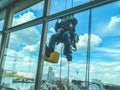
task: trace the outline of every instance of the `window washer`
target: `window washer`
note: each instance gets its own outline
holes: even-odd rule
[[[77,19],[72,15],[68,16],[64,18],[62,18],[60,22],[56,22],[54,29],[55,28],[56,33],[51,36],[48,47],[46,45],[46,52],[45,52],[47,57],[50,57],[50,54],[54,52],[55,46],[55,45],[61,43],[59,42],[64,43],[64,49],[63,54],[67,56],[66,57],[68,61],[72,61],[72,47],[73,47],[75,51],[76,49],[76,42],[78,42],[78,36],[75,32],[75,27],[77,23]]]

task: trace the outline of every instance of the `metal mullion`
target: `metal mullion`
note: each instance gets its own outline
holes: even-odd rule
[[[0,55],[0,89],[1,87],[1,83],[2,79],[3,69],[5,61],[4,58],[4,54],[6,50],[6,49],[8,46],[8,45],[10,34],[8,34],[4,33],[6,29],[7,28],[11,26],[12,20],[12,15],[13,15],[10,11],[10,7],[6,9],[6,12],[4,25],[2,33],[1,44],[0,52],[1,50]]]
[[[42,24],[44,20],[42,16],[41,18],[36,19],[22,24],[8,28],[5,32],[5,33],[9,33],[23,29],[33,26],[40,24]]]
[[[43,71],[44,61],[45,53],[46,43],[47,33],[48,23],[47,22],[43,22],[42,33],[40,47],[38,59],[37,71],[36,76],[35,82],[35,86],[34,90],[40,90],[40,87],[42,83],[42,77]],[[45,18],[49,15],[50,7],[50,1],[52,0],[45,0],[44,5],[44,10],[43,17]]]
[[[0,20],[3,20],[5,15],[5,10],[3,9],[4,10],[0,10]]]
[[[0,35],[2,35],[2,31],[0,31]]]

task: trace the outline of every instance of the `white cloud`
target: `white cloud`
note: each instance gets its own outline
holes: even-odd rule
[[[119,74],[118,71],[119,71],[120,71],[119,69],[117,72],[117,70],[114,68],[118,68],[120,63],[118,62],[109,62],[111,63],[107,62],[91,62],[91,63],[90,67],[91,65],[90,70],[90,73],[91,71],[90,76],[91,78],[95,78],[100,79],[104,82],[109,82],[110,83],[111,82],[117,84],[119,84],[120,82],[116,79],[119,78]],[[93,69],[91,69],[91,68],[95,68]]]
[[[29,45],[36,44],[40,39],[40,34],[37,29],[37,27],[36,29],[33,25],[33,27],[27,28],[23,30],[12,33],[11,32],[10,41],[10,48],[16,49],[20,48],[20,46],[23,42],[25,45]],[[18,15],[20,16],[16,18],[15,16],[13,19],[13,25],[17,25],[31,20],[35,19],[35,17],[34,13],[29,11],[29,12],[24,13],[23,15]]]
[[[22,15],[21,14],[17,17],[14,17],[13,20],[12,26],[13,26],[23,23],[27,22],[36,18],[33,12],[27,11],[29,12],[27,12]]]
[[[119,49],[111,48],[97,47],[94,49],[96,52],[100,52],[98,54],[96,53],[97,54],[93,56],[97,58],[95,59],[102,58],[103,58],[103,57],[107,59],[107,57],[111,58],[113,62],[114,61],[119,61],[120,51]]]
[[[26,61],[30,61],[30,57],[27,57],[27,56],[23,58],[25,62]]]
[[[112,17],[111,18],[111,19],[108,25],[108,27],[109,29],[114,28],[120,23],[120,16],[114,16]]]
[[[74,67],[74,69],[78,69],[78,68],[85,68],[86,65],[80,62],[71,62],[71,65],[69,66]],[[78,64],[78,63],[80,63]],[[75,66],[75,67],[74,66]]]
[[[120,66],[118,64],[114,69],[115,71],[120,72]]]
[[[30,49],[28,50],[32,50],[33,49],[33,44],[36,44],[40,39],[40,35],[37,29],[33,26],[34,27],[27,28],[23,30],[12,33],[10,37],[10,46],[9,47],[13,49],[17,49],[21,47],[20,46],[23,42],[25,45],[29,45],[25,47]],[[35,19],[34,13],[32,12],[29,12],[25,13],[23,15],[19,15],[19,17],[15,18],[14,16],[13,20],[13,25],[17,25],[31,20]],[[32,46],[30,46],[31,44]]]
[[[6,55],[10,56],[8,55],[13,56],[17,56],[18,54],[19,53],[14,50],[7,48],[6,47],[6,51],[5,55]]]
[[[36,44],[37,46],[40,39],[40,35],[41,36],[38,31],[35,27],[29,27],[31,28],[27,28],[23,30],[12,33],[10,37],[10,41],[9,48],[17,50],[16,49],[20,50],[18,49],[20,48],[24,48],[20,45],[23,43],[26,45],[23,45],[27,48],[29,48],[33,49],[34,45],[36,46]]]
[[[31,66],[35,66],[36,67],[32,67],[32,70],[35,72],[37,66],[38,65],[34,62],[37,61],[37,58],[33,59],[31,56],[31,53],[38,53],[39,44],[40,36],[41,36],[40,33],[37,28],[33,26],[34,27],[27,28],[23,30],[17,31],[10,34],[9,48],[7,52],[8,55],[10,55],[6,58],[7,62],[6,60],[6,65],[5,67],[9,69],[12,69],[13,67],[13,63],[14,59],[18,60],[16,62],[16,66],[17,70],[24,71],[28,71],[28,68],[29,70]],[[14,16],[13,25],[15,25],[20,24],[34,19],[35,17],[33,13],[32,12],[28,12],[24,14],[19,16],[20,17],[15,18]],[[22,47],[21,44],[24,44]],[[11,56],[13,57],[8,57]],[[10,60],[12,61],[9,61]]]
[[[37,63],[34,61],[37,61],[29,56],[27,56],[21,57],[23,56],[19,57],[14,55],[9,54],[11,55],[9,55],[4,59],[6,59],[5,66],[4,67],[6,71],[6,69],[9,70],[20,71],[31,72],[35,72],[37,67]],[[18,54],[21,52],[17,52]]]
[[[110,79],[115,78],[116,78],[116,75],[105,74],[105,77]]]
[[[32,52],[36,50],[36,45],[28,45],[22,49],[25,51]]]
[[[87,46],[88,41],[87,43],[88,40],[88,34],[85,33],[84,35],[80,35],[79,38],[79,42],[77,44],[77,48],[80,50],[87,50],[85,49]],[[98,46],[102,41],[102,39],[98,36],[94,34],[91,34],[91,47],[93,48]]]
[[[109,21],[108,23],[103,23],[103,22],[100,24],[99,25],[97,28],[99,28],[96,30],[100,32],[97,32],[102,36],[119,36],[120,34],[120,29],[119,31],[120,27],[120,16],[118,15],[114,16],[112,16]],[[101,26],[102,26],[102,27],[101,28]]]
[[[109,83],[111,82],[115,84],[119,84],[120,82],[120,81],[115,78],[119,78],[119,74],[120,70],[119,68],[120,62],[109,62],[111,63],[107,62],[91,62],[90,69],[90,79],[98,79],[103,81],[101,82],[109,82]],[[70,78],[72,75],[72,78],[78,78],[82,80],[84,80],[85,76],[86,64],[85,65],[84,61],[74,62],[72,61],[70,64]],[[67,77],[68,67],[67,65],[69,64],[67,63],[66,59],[63,58],[62,69],[62,77],[65,77],[63,78]],[[60,63],[58,64],[49,64],[49,66],[53,67],[53,71],[54,71],[56,76],[59,76],[60,70]],[[45,65],[45,67],[49,67],[46,65]],[[46,70],[48,68],[44,69]],[[78,71],[78,75],[77,73]]]
[[[22,51],[25,53],[32,53],[36,52],[39,48],[39,41],[37,44],[27,45],[24,47],[23,47]]]
[[[109,48],[99,47],[101,48],[96,48],[96,50],[104,52],[110,54],[110,53],[115,54],[119,54],[120,52],[120,50],[119,49],[115,49]]]
[[[92,62],[91,60],[90,71],[90,79],[98,79],[103,81],[101,82],[109,82],[113,83],[118,84],[120,83],[120,81],[115,78],[119,78],[120,70],[120,62]],[[78,78],[79,75],[79,79],[84,80],[85,76],[86,64],[83,60],[80,60],[76,62],[72,61],[70,64],[70,78],[72,75],[72,78]],[[25,56],[22,60],[24,61],[19,62],[19,59],[16,66],[17,70],[26,71],[32,70],[32,72],[35,72],[37,68],[37,62],[31,62],[34,60],[30,57]],[[44,62],[44,74],[46,74],[48,70],[47,70],[49,66],[53,67],[53,71],[55,72],[55,76],[59,76],[60,74],[60,63],[61,57],[59,60],[59,63],[55,64],[50,63],[46,62]],[[68,63],[66,59],[67,58],[62,58],[62,77],[67,77],[68,67]],[[12,64],[10,58],[8,58],[7,61],[7,67],[12,68],[13,66],[13,62]],[[12,54],[14,54],[18,55],[16,51],[12,50],[11,51],[9,50]],[[9,67],[8,65],[9,63]],[[78,71],[78,75],[77,73]],[[23,68],[20,68],[21,67]]]

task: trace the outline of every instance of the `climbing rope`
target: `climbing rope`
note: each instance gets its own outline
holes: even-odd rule
[[[62,43],[61,45],[61,52],[60,56],[61,54],[60,66],[60,85],[61,83],[61,78],[62,66]],[[65,11],[67,8],[67,0],[65,2]],[[58,24],[58,20],[57,18],[57,22]],[[60,87],[61,89],[61,84]]]
[[[62,66],[62,51],[63,53],[62,48],[63,50],[62,45],[61,43],[61,54],[60,67],[60,85],[61,83],[61,78]],[[70,65],[70,61],[68,61],[68,74],[67,78],[68,76],[68,82],[67,84],[68,86],[67,85],[68,89],[69,90],[69,71]],[[65,2],[65,11],[67,8],[67,0]],[[67,17],[69,16],[65,17],[67,16],[63,17],[62,18],[62,19],[69,18],[71,16]],[[72,1],[72,8],[73,6],[73,0]],[[57,21],[58,23],[58,18]],[[61,86],[60,87],[61,89]]]
[[[61,45],[61,55],[60,66],[60,89],[61,87],[61,78],[62,66],[62,48],[63,50],[62,46],[62,42]]]
[[[62,43],[61,45],[61,52],[60,56],[61,54],[60,66],[60,85],[61,83],[61,78],[62,66]],[[67,0],[65,2],[65,11],[67,8]],[[57,22],[58,24],[58,20],[57,18]]]
[[[86,70],[85,83],[85,90],[88,90],[89,88],[89,79],[90,65],[90,48],[91,42],[90,44],[91,40],[91,24],[92,14],[92,10],[90,8],[89,12],[89,16],[88,29],[88,38],[87,51],[87,55],[86,66]]]
[[[70,89],[69,84],[69,71],[70,65],[70,61],[68,61],[68,90]]]

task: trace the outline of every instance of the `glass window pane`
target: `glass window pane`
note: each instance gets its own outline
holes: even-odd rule
[[[1,41],[2,35],[0,33],[0,48],[1,46]]]
[[[109,86],[110,84],[114,86],[120,84],[119,76],[120,74],[120,63],[119,59],[120,51],[120,17],[120,11],[119,13],[120,7],[120,2],[117,2],[110,4],[93,9],[92,20],[92,36],[95,36],[91,40],[95,42],[91,43],[91,65],[90,78],[92,79],[96,79],[101,80],[102,83],[107,83]],[[110,12],[113,11],[115,12]]]
[[[72,77],[70,77],[74,80],[83,81],[85,80],[86,67],[86,63],[87,57],[86,59],[87,50],[88,36],[88,13],[89,15],[88,11],[84,11],[86,12],[83,12],[75,14],[75,16],[78,21],[78,22],[75,29],[77,34],[79,35],[79,40],[76,44],[77,48],[77,51],[73,52],[72,57],[73,55],[73,61],[71,63],[70,73]]]
[[[4,21],[5,20],[0,20],[0,31],[3,29]]]
[[[73,6],[77,6],[90,2],[92,0],[73,0]]]
[[[81,5],[90,1],[91,0],[51,0],[50,13],[50,14],[54,14],[64,10],[69,9],[73,7]]]
[[[62,0],[51,0],[50,13],[50,14],[54,14],[61,11],[65,10],[65,0],[60,1]]]
[[[37,25],[37,26],[30,27],[19,31],[14,32],[10,34],[10,39],[8,47],[6,50],[5,57],[4,73],[3,76],[2,83],[7,84],[9,84],[9,87],[15,88],[15,89],[19,88],[21,90],[29,90],[31,86],[32,88],[33,86],[35,81],[36,73],[38,58],[39,49],[40,45],[40,41],[42,29],[42,27],[41,25]]]
[[[70,81],[71,79],[78,80],[85,80],[85,74],[86,70],[85,72],[86,66],[85,68],[86,60],[86,52],[87,46],[88,26],[88,11],[86,11],[84,12],[75,14],[75,18],[79,21],[78,22],[75,29],[77,34],[79,35],[79,42],[77,44],[77,51],[75,52],[73,52],[72,57],[73,58],[71,62],[70,61],[70,66],[69,71],[70,69],[69,75]],[[60,55],[59,62],[56,64],[54,64],[47,62],[44,63],[43,78],[43,80],[47,81],[47,82],[53,84],[53,83],[55,84],[59,84],[54,82],[58,81],[59,83],[60,79],[60,63],[62,62],[61,70],[61,74],[62,82],[65,86],[66,87],[67,87],[68,73],[68,62],[66,58],[66,55],[63,54],[64,50],[64,46],[63,43],[60,43],[59,44],[55,46],[55,51],[57,51]],[[47,39],[47,44],[48,46],[51,36],[52,35],[56,33],[54,28],[55,26],[55,24],[57,20],[56,20],[49,22],[48,28]],[[50,73],[50,68],[52,68],[51,72],[52,76],[51,76],[50,76],[49,71]],[[48,76],[52,77],[48,80],[47,76],[48,77],[50,77]],[[62,48],[62,52],[61,54],[61,50]],[[62,46],[60,45],[62,44]]]
[[[33,20],[37,18],[42,17],[43,13],[44,1],[41,2],[36,4],[30,7],[15,14],[14,15],[13,19],[12,26],[15,26],[29,21]],[[19,22],[18,23],[18,21],[19,21]]]

